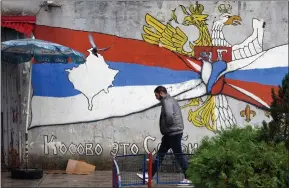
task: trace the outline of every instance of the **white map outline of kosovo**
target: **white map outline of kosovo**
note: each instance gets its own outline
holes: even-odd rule
[[[110,69],[108,65],[105,61],[102,55],[98,54],[97,53],[98,57],[92,54],[91,50],[92,49],[88,50],[89,55],[86,59],[85,63],[71,69],[66,69],[65,71],[69,72],[68,77],[69,81],[73,84],[74,88],[79,91],[87,98],[88,104],[88,110],[92,111],[93,105],[93,101],[94,97],[98,95],[102,91],[108,93],[109,86],[113,86],[113,82],[115,78],[119,71],[119,70]]]

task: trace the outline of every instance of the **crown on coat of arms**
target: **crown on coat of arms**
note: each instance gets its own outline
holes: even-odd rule
[[[202,14],[204,10],[204,6],[203,5],[198,3],[198,1],[196,1],[195,7],[194,5],[190,5],[189,9],[192,14],[201,15]]]
[[[227,7],[226,6],[225,4],[220,4],[218,7],[219,12],[222,14],[226,13],[230,13],[232,9],[232,7],[229,3]]]

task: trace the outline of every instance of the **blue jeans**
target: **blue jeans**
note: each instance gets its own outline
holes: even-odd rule
[[[176,159],[181,167],[186,179],[188,178],[186,172],[188,167],[186,159],[185,159],[182,151],[182,147],[181,143],[183,134],[182,133],[180,134],[169,136],[165,135],[162,137],[162,141],[159,149],[157,153],[157,156],[159,156],[159,161],[155,160],[153,161],[152,168],[152,177],[154,176],[158,169],[158,165],[161,165],[165,155],[168,151],[170,149],[172,149]]]

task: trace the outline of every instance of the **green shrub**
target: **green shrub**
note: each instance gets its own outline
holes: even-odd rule
[[[280,85],[277,94],[272,88],[272,92],[271,94],[272,98],[272,102],[270,106],[270,109],[272,120],[271,122],[267,123],[264,120],[263,125],[261,129],[260,139],[265,141],[268,142],[275,142],[273,143],[285,142],[287,147],[287,150],[289,150],[289,75],[287,74],[286,74],[282,81],[281,87]]]
[[[217,133],[214,137],[210,138],[206,137],[203,140],[195,154],[190,160],[189,167],[187,172],[195,187],[204,188],[224,188],[245,187],[247,188],[268,187],[272,188],[285,187],[287,170],[286,169],[288,161],[288,153],[283,142],[276,144],[267,143],[259,139],[260,130],[249,126],[242,128],[234,127]]]

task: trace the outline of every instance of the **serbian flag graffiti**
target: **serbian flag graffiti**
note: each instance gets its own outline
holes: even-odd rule
[[[269,50],[247,59],[228,62],[221,60],[215,60],[210,63],[180,55],[154,45],[139,40],[129,39],[98,33],[92,33],[94,40],[99,48],[111,47],[95,55],[90,52],[91,46],[88,39],[88,32],[42,26],[36,26],[34,34],[37,39],[52,41],[70,47],[87,55],[86,64],[78,65],[73,63],[67,64],[33,64],[32,85],[33,89],[32,108],[32,122],[30,127],[42,125],[61,124],[92,121],[113,117],[118,117],[142,111],[152,107],[159,103],[154,96],[154,90],[156,86],[163,85],[168,88],[170,94],[180,100],[198,97],[208,94],[224,94],[253,104],[260,107],[267,107],[270,102],[270,90],[277,87],[288,70],[288,45],[281,46],[276,50],[272,49],[279,60],[271,61],[272,56]],[[270,59],[261,60],[265,56]]]

